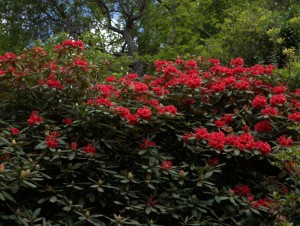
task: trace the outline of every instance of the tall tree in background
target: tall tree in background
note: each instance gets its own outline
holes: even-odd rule
[[[264,63],[262,59],[275,62],[281,49],[292,47],[299,48],[298,40],[300,36],[298,22],[300,5],[298,0],[247,0],[243,1],[237,0],[38,0],[1,0],[0,5],[0,52],[13,51],[31,44],[35,40],[45,40],[65,31],[73,39],[81,38],[84,33],[97,30],[96,36],[104,35],[106,40],[96,39],[86,43],[90,46],[96,45],[101,46],[102,51],[108,51],[116,56],[129,55],[134,61],[131,69],[141,75],[145,68],[141,58],[161,58],[170,59],[187,53],[203,55],[209,57],[219,57],[226,62],[232,58],[239,56],[246,58],[246,62],[251,64],[257,62]]]
[[[137,56],[139,52],[139,49],[135,39],[138,31],[138,21],[146,14],[148,3],[151,1],[143,0],[123,0],[113,1],[95,0],[90,6],[96,5],[96,8],[91,7],[92,12],[94,16],[101,25],[105,28],[118,34],[122,37],[122,43],[121,54],[124,54],[126,48],[128,54],[133,57]],[[143,74],[144,65],[139,59],[135,59],[133,67],[133,71],[141,75]]]
[[[37,0],[2,0],[0,3],[0,27],[1,31],[0,40],[0,51],[14,51],[21,47],[24,47],[36,40],[44,40],[61,32],[68,32],[72,37],[77,38],[85,31],[90,29],[95,26],[89,10],[86,6],[86,1],[82,0]]]

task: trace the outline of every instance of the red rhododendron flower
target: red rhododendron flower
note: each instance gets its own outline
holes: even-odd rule
[[[43,119],[41,116],[39,116],[38,112],[34,111],[33,111],[30,116],[28,120],[27,121],[28,125],[30,126],[37,125],[41,123],[42,123]]]
[[[11,133],[11,134],[16,135],[20,133],[19,129],[18,129],[14,127],[10,129]]]
[[[219,132],[214,132],[209,135],[209,145],[214,148],[220,150],[222,150],[224,148],[225,142],[226,141],[224,133],[221,131]]]
[[[152,195],[150,195],[145,203],[145,205],[152,206],[156,205],[157,203],[157,201],[153,200],[153,199]]]
[[[89,144],[83,148],[83,150],[85,153],[89,153],[93,155],[97,154],[96,153],[96,149],[95,146],[94,148],[92,144]]]
[[[163,161],[162,161],[161,165],[160,165],[162,169],[167,170],[172,169],[172,162],[170,161],[165,160]]]
[[[148,88],[147,84],[139,82],[134,81],[133,83],[134,87],[134,89],[135,91],[140,93],[144,92],[148,92]]]
[[[277,138],[277,140],[281,146],[286,147],[291,146],[293,142],[294,141],[290,138],[292,137],[288,137],[288,138],[285,136],[279,136],[281,137]]]
[[[233,120],[233,114],[225,114],[225,115],[221,117],[221,120],[225,122],[226,124],[230,124]]]
[[[58,144],[59,140],[56,138],[60,137],[60,133],[56,131],[52,131],[54,132],[50,132],[46,137],[46,143],[49,148],[56,148]]]
[[[155,143],[149,140],[145,139],[143,143],[139,145],[140,149],[144,150],[148,148],[148,147],[152,147],[155,146]]]
[[[211,157],[213,158],[209,158],[207,161],[207,164],[211,166],[215,166],[220,164],[220,159],[217,157]]]
[[[66,124],[67,125],[71,125],[72,123],[72,119],[70,118],[64,118],[63,120],[62,118],[62,123]]]
[[[254,208],[258,208],[259,206],[268,207],[274,202],[270,201],[267,197],[263,199],[258,199],[256,202],[252,203],[252,204]]]
[[[237,57],[239,58],[232,59],[230,63],[231,66],[244,66],[244,61],[241,57]]]
[[[195,130],[196,139],[207,139],[209,136],[209,134],[206,128],[201,127]]]
[[[197,62],[194,60],[190,60],[186,62],[185,65],[185,69],[188,70],[197,69],[198,67],[197,66]]]
[[[262,155],[267,155],[271,153],[271,146],[266,142],[264,142],[260,140],[261,141],[256,142],[257,147],[259,151],[260,151]]]
[[[270,133],[271,132],[273,128],[271,124],[268,120],[264,120],[259,122],[255,125],[255,131],[260,132]]]
[[[279,94],[284,94],[286,92],[287,88],[284,86],[276,86],[274,87],[273,87],[272,91],[274,92],[272,93]]]
[[[188,132],[184,132],[186,133],[183,135],[183,141],[187,143],[188,141],[189,143],[189,138],[195,137],[194,136],[194,134]]]
[[[220,127],[221,128],[225,126],[226,125],[225,121],[219,120],[215,120],[214,123],[216,127]]]
[[[159,110],[160,115],[161,114],[167,113],[176,114],[177,112],[177,108],[173,105],[168,105],[164,107],[161,107]]]
[[[263,115],[276,116],[277,114],[277,108],[271,107],[267,107],[263,109],[259,112]]]
[[[150,119],[151,121],[152,114],[150,109],[148,108],[138,108],[137,113],[137,115],[141,118],[149,121]]]
[[[240,90],[249,90],[249,82],[244,80],[242,80],[236,83],[236,88]]]
[[[292,114],[290,114],[288,115],[288,119],[292,121],[300,122],[300,112],[296,112]]]
[[[125,116],[127,117],[126,118],[130,124],[135,125],[138,123],[138,118],[139,118],[137,114],[129,114]]]
[[[71,150],[77,150],[78,148],[78,144],[76,142],[72,142],[70,146]]]
[[[281,94],[277,95],[273,95],[270,100],[270,104],[273,106],[275,106],[279,104],[284,105],[287,101],[285,95]]]
[[[242,184],[237,186],[233,189],[231,190],[235,193],[236,193],[241,196],[242,195],[250,195],[251,193],[250,187],[248,185]]]
[[[164,78],[168,79],[171,78],[179,73],[179,71],[175,66],[169,65],[165,67],[164,70]]]
[[[123,118],[128,117],[126,116],[130,114],[130,113],[129,109],[124,107],[117,107],[113,110],[115,110],[115,112],[117,112],[120,117]]]
[[[223,82],[216,82],[212,84],[210,88],[212,91],[217,92],[221,92],[225,90],[226,88],[226,84]]]
[[[105,81],[109,83],[114,82],[118,81],[116,80],[118,79],[114,76],[109,76],[107,77],[106,77]]]
[[[209,62],[215,65],[220,65],[220,61],[221,60],[212,58],[208,60]]]
[[[265,107],[267,103],[267,99],[263,96],[256,96],[252,101],[252,107],[255,108],[260,108]]]

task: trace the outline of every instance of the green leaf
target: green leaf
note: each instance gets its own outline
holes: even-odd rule
[[[32,188],[36,188],[38,187],[34,184],[26,180],[25,180],[22,182]]]
[[[0,200],[5,201],[5,198],[1,192],[0,195]]]
[[[2,195],[7,199],[15,203],[16,203],[16,200],[8,193],[4,191],[2,191]]]
[[[150,214],[152,210],[152,209],[153,208],[148,206],[145,210],[146,214]]]
[[[56,196],[52,196],[49,200],[50,202],[55,203],[57,201],[57,197]]]

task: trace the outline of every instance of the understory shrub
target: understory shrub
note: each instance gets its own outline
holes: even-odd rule
[[[131,73],[119,78],[108,76],[102,82],[95,63],[91,64],[82,55],[84,44],[80,41],[66,40],[51,52],[35,47],[19,55],[8,53],[0,57],[0,129],[0,225],[291,225],[300,223],[299,176],[299,162],[300,88],[291,89],[272,73],[274,66],[257,65],[247,68],[241,58],[232,60],[229,67],[222,66],[217,59],[204,60],[200,57],[194,60],[177,59],[174,63],[161,60],[155,62],[156,72],[141,78]]]

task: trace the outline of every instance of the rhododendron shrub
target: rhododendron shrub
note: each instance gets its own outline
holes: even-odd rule
[[[174,62],[160,60],[155,62],[156,73],[139,78],[136,74],[130,73],[119,78],[111,76],[98,80],[97,65],[90,65],[88,60],[83,57],[84,46],[82,42],[68,40],[56,46],[53,51],[46,51],[40,48],[33,48],[19,55],[10,53],[0,57],[0,87],[1,91],[0,110],[1,131],[0,136],[0,222],[5,225],[9,223],[25,225],[121,225],[125,224],[144,225],[235,225],[271,225],[289,222],[299,222],[299,176],[299,160],[278,156],[287,153],[291,156],[299,149],[299,115],[300,89],[289,90],[289,84],[284,84],[272,73],[273,65],[245,67],[242,58],[233,59],[229,67],[223,66],[218,59],[190,60],[178,59]]]

